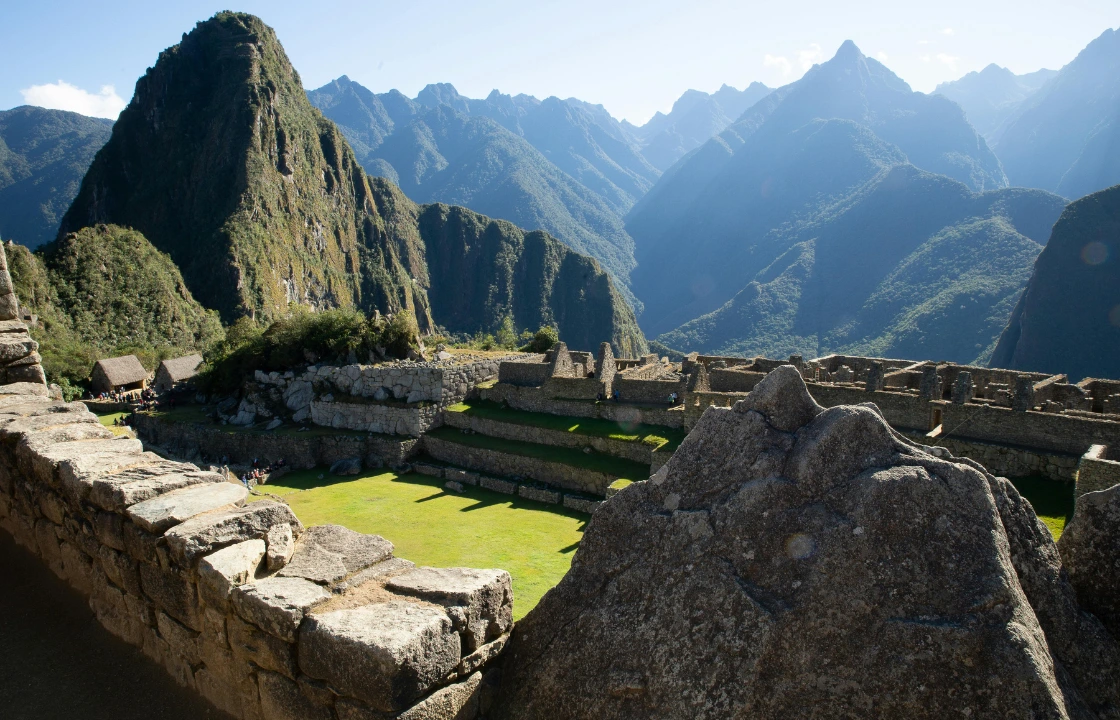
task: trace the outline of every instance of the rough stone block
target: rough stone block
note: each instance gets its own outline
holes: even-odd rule
[[[478,473],[454,468],[447,468],[444,473],[444,477],[449,480],[456,481],[468,485],[478,485],[480,477]]]
[[[74,545],[68,542],[62,542],[59,547],[61,560],[66,577],[71,586],[85,595],[89,595],[93,590],[95,582],[94,573],[100,574],[100,569],[96,567],[92,559]]]
[[[603,501],[591,500],[580,496],[568,495],[564,495],[563,502],[564,507],[587,513],[592,514],[601,506]]]
[[[333,720],[333,714],[330,705],[322,705],[315,702],[301,691],[300,686],[295,682],[281,675],[262,670],[258,675],[261,708],[265,717],[271,720]]]
[[[518,484],[514,482],[484,476],[478,481],[481,487],[494,491],[506,494],[517,494]]]
[[[560,504],[562,496],[560,492],[530,485],[521,485],[519,489],[519,496],[536,501],[553,504]]]
[[[167,531],[165,536],[173,558],[184,565],[191,566],[201,557],[223,547],[249,539],[265,537],[272,526],[285,523],[291,525],[294,534],[302,533],[302,525],[287,505],[270,501],[260,501],[235,510],[216,511],[197,516]]]
[[[338,525],[325,525],[309,528],[298,545],[289,563],[279,572],[279,576],[304,578],[320,584],[329,584],[339,582],[354,573],[390,558],[393,550],[392,543],[379,536],[358,533]]]
[[[450,480],[444,483],[444,487],[447,489],[457,493],[461,493],[464,492],[464,487],[462,483],[452,480]]]
[[[297,630],[304,618],[306,612],[315,606],[331,598],[331,594],[320,586],[302,578],[270,577],[235,589],[231,594],[231,603],[241,618],[289,642],[295,642]]]
[[[169,650],[184,661],[189,666],[196,666],[200,660],[200,656],[198,643],[199,633],[186,627],[161,611],[156,617],[159,635],[167,644]]]
[[[133,467],[114,473],[91,479],[89,497],[90,501],[108,510],[122,511],[132,505],[150,500],[163,494],[195,486],[214,484],[227,484],[222,474],[196,470],[193,465],[164,461],[155,464]]]
[[[177,570],[165,569],[146,563],[139,563],[140,571],[141,585],[145,595],[167,614],[194,630],[202,629],[198,612],[198,599],[195,585]]]
[[[142,594],[138,564],[135,560],[127,555],[107,546],[102,546],[99,550],[99,557],[103,571],[111,582],[131,595],[138,596]]]
[[[442,467],[426,463],[414,463],[412,467],[415,472],[425,475],[438,478],[444,477],[444,468]]]
[[[295,680],[297,674],[297,667],[295,657],[295,646],[234,616],[229,616],[226,623],[228,643],[234,655],[265,669],[280,673]]]
[[[392,591],[446,606],[457,630],[462,637],[463,655],[473,652],[483,645],[507,633],[512,626],[512,594],[511,577],[507,571],[495,569],[451,568],[429,568],[425,567],[391,578],[385,586]]]
[[[246,487],[226,482],[199,485],[167,493],[139,503],[128,508],[127,515],[135,523],[149,532],[159,534],[171,527],[199,514],[231,506],[243,505],[249,492]]]
[[[472,720],[477,717],[479,710],[479,699],[482,677],[481,672],[476,672],[459,682],[440,689],[424,700],[399,715],[397,720]]]
[[[198,589],[203,598],[208,604],[218,608],[225,608],[232,589],[248,582],[254,578],[265,552],[265,541],[254,539],[232,545],[212,553],[198,562]]]
[[[295,550],[294,538],[291,526],[287,524],[282,524],[271,527],[268,532],[267,537],[266,565],[269,572],[276,572],[285,566],[291,559]]]
[[[455,670],[455,675],[459,677],[465,676],[483,667],[503,652],[509,641],[510,636],[508,633],[480,647],[472,653],[463,657]]]
[[[444,609],[401,601],[391,602],[310,615],[300,633],[298,655],[301,670],[309,676],[326,681],[339,691],[367,703],[377,711],[392,712],[407,708],[452,671],[459,661],[459,640]]]

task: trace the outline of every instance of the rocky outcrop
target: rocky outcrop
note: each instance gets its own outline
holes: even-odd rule
[[[1120,712],[1120,647],[1098,618],[1080,607],[1049,533],[1011,484],[939,449],[916,445],[892,431],[873,404],[822,408],[811,399],[798,372],[788,365],[774,371],[732,409],[709,408],[665,468],[614,496],[593,516],[568,574],[520,624],[506,656],[496,718],[820,718],[855,717],[1116,718]]]
[[[0,384],[27,382],[42,385],[46,383],[44,372],[41,366],[41,358],[38,352],[38,343],[30,338],[27,325],[19,320],[20,305],[7,266],[6,254],[0,248]]]
[[[1120,484],[1108,489],[1084,494],[1078,498],[1074,517],[1066,527],[1058,544],[1064,566],[1076,591],[1079,602],[1102,620],[1115,637],[1120,637]]]

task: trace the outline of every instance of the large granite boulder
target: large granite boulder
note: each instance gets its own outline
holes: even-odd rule
[[[1105,490],[1087,493],[1079,497],[1074,517],[1067,526],[1058,544],[1064,564],[1081,604],[1099,617],[1116,637],[1120,638],[1120,484]]]
[[[1120,704],[1120,647],[1097,618],[1080,608],[1049,533],[1012,486],[969,461],[951,458],[943,449],[920,447],[892,431],[872,404],[824,409],[812,402],[796,369],[782,366],[732,409],[709,408],[665,468],[611,498],[592,518],[567,576],[518,625],[504,660],[502,688],[492,715],[499,719],[628,718],[1082,718],[1117,717]]]

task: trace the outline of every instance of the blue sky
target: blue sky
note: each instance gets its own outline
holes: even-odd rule
[[[4,0],[0,20],[0,109],[31,102],[111,117],[130,98],[136,78],[198,21],[226,8],[256,13],[275,29],[308,89],[344,74],[378,92],[396,88],[413,97],[426,83],[451,82],[466,96],[483,97],[496,87],[503,92],[579,98],[604,105],[613,115],[641,124],[657,110],[666,111],[688,87],[713,92],[724,82],[741,88],[756,79],[774,87],[796,79],[811,65],[831,56],[845,39],[853,39],[868,56],[876,56],[917,90],[932,91],[936,84],[995,62],[1019,73],[1062,66],[1105,29],[1120,25],[1118,0],[1006,1],[1001,0],[744,2],[682,1],[611,2],[606,0],[447,2],[243,2],[231,8],[227,3],[40,0],[34,3]]]

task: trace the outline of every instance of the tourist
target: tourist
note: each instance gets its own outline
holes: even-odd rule
[[[616,403],[620,401],[620,393],[618,389],[614,390],[612,396],[612,400]]]

